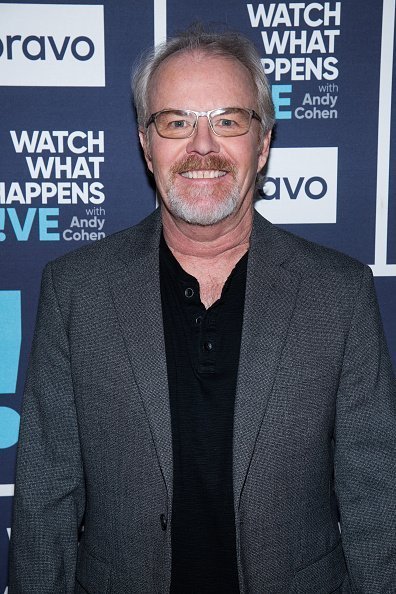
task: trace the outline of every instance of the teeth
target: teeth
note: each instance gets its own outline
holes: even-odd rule
[[[194,171],[190,171],[182,172],[181,175],[189,179],[197,179],[212,178],[216,178],[224,176],[227,172],[219,170],[192,170]]]

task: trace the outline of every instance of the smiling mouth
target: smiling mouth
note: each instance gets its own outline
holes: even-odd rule
[[[219,170],[191,170],[187,171],[184,171],[179,174],[185,178],[192,179],[211,179],[223,177],[227,174],[227,171]]]

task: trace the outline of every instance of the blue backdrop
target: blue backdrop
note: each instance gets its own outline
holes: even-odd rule
[[[376,1],[258,2],[195,0],[156,0],[145,2],[122,0],[76,4],[75,0],[60,4],[24,2],[0,3],[0,96],[2,112],[0,123],[0,522],[0,593],[7,592],[6,564],[10,529],[16,448],[22,392],[35,318],[41,272],[46,261],[141,220],[155,208],[155,196],[140,153],[129,83],[133,61],[143,49],[198,20],[241,31],[254,41],[270,80],[277,113],[277,123],[267,175],[256,206],[267,218],[302,236],[347,253],[372,266],[390,351],[396,363],[396,323],[394,313],[396,278],[396,232],[395,111],[390,103],[396,86],[393,74],[395,0]]]

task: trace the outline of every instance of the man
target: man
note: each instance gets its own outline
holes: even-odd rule
[[[388,593],[396,591],[396,446],[395,384],[381,326],[370,270],[356,261],[278,230],[253,211],[254,184],[268,157],[273,114],[270,92],[257,55],[249,41],[238,35],[192,31],[173,39],[143,61],[134,78],[140,138],[148,168],[154,174],[161,209],[139,225],[50,263],[44,271],[41,299],[24,404],[19,450],[9,593],[230,593],[263,594]],[[79,548],[76,540],[84,523]]]

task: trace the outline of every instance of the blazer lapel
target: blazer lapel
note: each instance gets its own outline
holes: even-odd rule
[[[234,498],[237,510],[239,506],[240,496],[253,452],[256,439],[265,414],[293,311],[295,306],[300,277],[298,273],[287,268],[285,264],[292,254],[288,246],[287,235],[283,236],[269,223],[256,214],[249,255],[244,317],[234,419],[234,441],[233,448]]]
[[[113,298],[126,348],[147,416],[160,465],[170,499],[172,498],[173,469],[171,424],[165,348],[163,332],[162,311],[159,274],[159,255],[158,251],[161,226],[159,213],[157,212],[142,224],[134,240],[133,246],[127,245],[120,256],[126,265],[111,276],[111,286]]]

